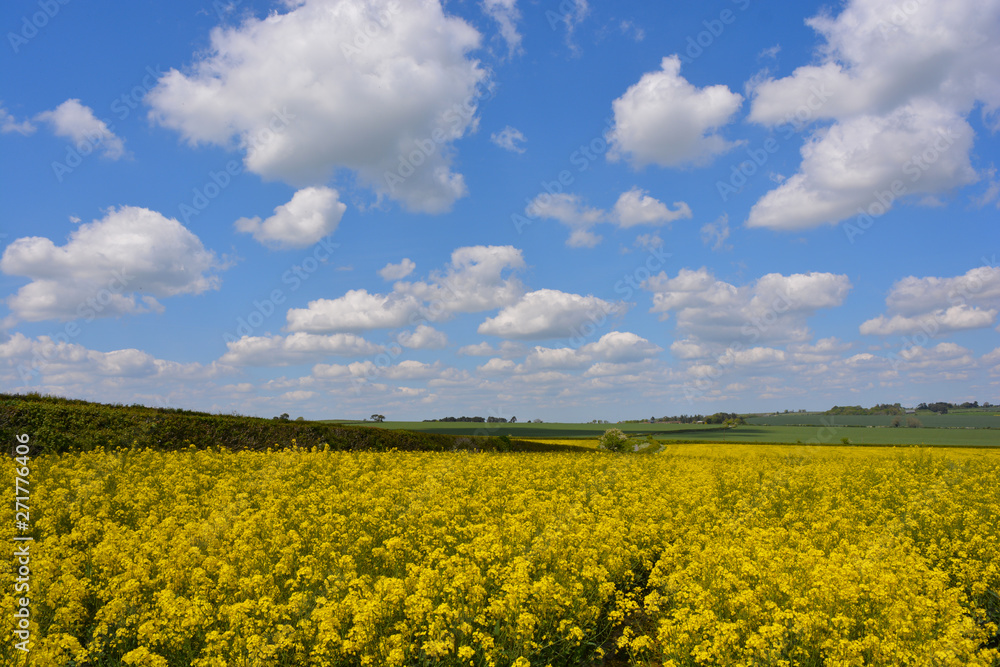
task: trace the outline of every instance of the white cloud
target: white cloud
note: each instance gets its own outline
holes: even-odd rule
[[[132,348],[103,352],[89,349],[81,345],[58,340],[48,336],[30,338],[17,331],[0,345],[0,378],[7,386],[22,385],[26,382],[36,385],[61,387],[65,390],[72,389],[75,395],[91,396],[95,389],[106,395],[111,387],[121,387],[125,382],[130,386],[155,386],[159,383],[180,380],[197,381],[217,377],[231,370],[217,363],[206,365],[195,363],[183,364],[156,358],[144,351]]]
[[[692,217],[691,209],[686,202],[674,202],[674,210],[669,209],[665,204],[650,196],[644,190],[635,187],[621,194],[611,213],[611,219],[623,228],[627,228],[639,225],[659,225],[679,219]]]
[[[15,132],[25,136],[32,134],[36,128],[30,121],[26,119],[20,122],[5,108],[0,103],[0,133],[8,133]]]
[[[611,212],[587,206],[578,195],[567,193],[550,194],[544,193],[537,196],[526,206],[525,212],[530,218],[555,219],[569,228],[571,233],[566,243],[568,247],[596,247],[603,238],[591,231],[598,223],[611,222],[622,228],[629,228],[640,225],[660,225],[682,218],[690,218],[692,214],[689,206],[684,202],[675,202],[673,210],[638,187],[634,187],[620,195]]]
[[[199,293],[220,287],[221,280],[211,272],[225,268],[214,252],[205,249],[198,237],[178,222],[148,209],[128,206],[109,210],[103,219],[78,226],[70,235],[67,243],[59,247],[45,237],[25,237],[17,239],[6,248],[0,261],[0,270],[7,274],[30,277],[32,281],[7,299],[7,304],[17,318],[30,321],[53,319],[68,320],[80,317],[88,319],[163,310],[156,298]]]
[[[481,373],[487,375],[493,375],[510,373],[515,370],[516,365],[513,361],[497,358],[492,358],[476,369]]]
[[[394,291],[400,294],[412,296],[428,303],[423,312],[426,317],[434,321],[445,319],[454,313],[480,312],[504,306],[514,302],[524,293],[524,285],[509,272],[526,267],[521,252],[512,246],[472,246],[455,249],[444,271],[435,271],[430,274],[428,281],[412,282],[397,282],[394,286]]]
[[[702,240],[706,245],[710,245],[713,250],[731,250],[732,246],[725,243],[730,235],[730,231],[728,221],[728,214],[723,214],[716,221],[703,225],[700,230]]]
[[[500,356],[506,358],[522,357],[525,353],[523,344],[512,341],[503,341],[498,348],[493,347],[490,343],[484,341],[480,343],[471,345],[464,346],[458,350],[458,354],[468,356]]]
[[[96,118],[91,108],[81,104],[80,99],[68,99],[53,110],[40,113],[36,116],[37,120],[48,122],[56,135],[71,139],[81,152],[80,146],[85,145],[93,149],[100,146],[105,157],[114,160],[120,159],[126,155],[123,140],[115,135],[108,127],[106,123]]]
[[[372,294],[363,289],[352,290],[337,299],[320,299],[310,302],[307,307],[287,311],[288,328],[293,331],[306,331],[314,333],[353,332],[379,328],[397,328],[415,324],[422,320],[439,321],[447,319],[455,313],[477,312],[497,308],[515,302],[525,291],[517,277],[505,273],[525,266],[520,250],[510,246],[473,246],[455,249],[444,271],[432,272],[426,282],[396,282],[390,294]]]
[[[252,234],[255,240],[265,245],[287,248],[304,248],[335,232],[347,206],[339,201],[337,191],[327,187],[309,187],[296,191],[289,203],[274,208],[274,215],[262,221],[259,217],[238,219],[233,225],[238,231]]]
[[[715,132],[729,122],[742,104],[742,97],[722,84],[699,89],[680,76],[681,60],[675,55],[663,58],[660,71],[646,73],[624,95],[613,102],[615,124],[608,136],[611,146],[607,157],[611,160],[627,158],[636,168],[651,164],[670,168],[687,164],[703,165],[735,146]]]
[[[500,32],[508,47],[508,58],[522,51],[521,46],[522,37],[517,30],[517,23],[521,17],[516,5],[517,0],[482,0],[483,11],[499,24]]]
[[[392,380],[414,380],[435,378],[443,372],[440,362],[429,364],[413,360],[406,360],[394,365],[380,366],[371,360],[365,360],[344,365],[336,364],[318,364],[312,368],[312,376],[319,379],[333,380],[352,379],[362,379],[366,380],[377,377]]]
[[[436,213],[446,210],[467,191],[462,175],[451,171],[452,143],[476,128],[477,87],[488,75],[468,53],[480,46],[480,34],[462,19],[446,15],[438,0],[414,3],[389,0],[345,0],[333,3],[316,0],[303,0],[261,19],[249,17],[238,26],[213,29],[209,47],[186,73],[171,69],[146,96],[154,122],[176,130],[192,144],[207,143],[243,149],[245,167],[267,179],[279,179],[298,187],[323,184],[341,167],[355,171],[359,182],[415,211]]]
[[[566,293],[558,290],[542,289],[525,294],[520,301],[501,310],[497,316],[486,320],[477,328],[480,334],[516,339],[537,339],[579,336],[584,325],[602,321],[610,315],[622,313],[625,305],[611,303],[597,297]]]
[[[496,145],[508,151],[519,153],[524,153],[526,149],[522,146],[527,140],[520,131],[508,125],[498,133],[491,134],[491,141]]]
[[[860,333],[867,335],[913,334],[921,331],[931,336],[946,332],[991,327],[1000,311],[1000,267],[982,266],[971,270],[960,276],[947,278],[931,277],[919,278],[910,276],[896,282],[886,299],[889,315],[881,315],[860,324]]]
[[[268,336],[258,337],[244,336],[238,340],[227,343],[228,351],[219,359],[220,363],[236,366],[281,366],[315,362],[317,359],[332,355],[345,356],[357,356],[374,354],[382,351],[382,347],[353,334],[316,335],[299,332],[286,336]]]
[[[354,332],[382,328],[396,328],[405,326],[418,316],[420,308],[420,301],[412,296],[393,293],[388,295],[372,294],[363,289],[349,291],[341,297],[334,299],[319,299],[309,302],[307,308],[290,309],[287,313],[288,330],[315,333]]]
[[[575,54],[579,54],[579,49],[572,39],[575,29],[590,12],[588,0],[567,0],[560,3],[557,8],[546,10],[545,17],[550,27],[553,31],[560,23],[567,29],[566,44]]]
[[[996,0],[927,0],[904,7],[875,0],[851,0],[835,18],[825,13],[807,21],[824,39],[820,63],[798,68],[788,77],[755,82],[749,120],[770,125],[834,120],[832,127],[816,130],[802,150],[803,160],[799,173],[757,202],[747,224],[780,229],[796,229],[837,222],[857,213],[859,206],[867,210],[897,178],[906,186],[905,195],[923,194],[931,203],[948,190],[977,180],[969,159],[974,133],[964,118],[981,103],[985,121],[996,128],[1000,101],[1000,74],[992,64],[1000,60],[1000,2]],[[927,152],[929,169],[913,163]]]
[[[662,349],[644,338],[630,332],[614,331],[604,335],[597,341],[575,348],[550,348],[535,346],[528,354],[523,365],[518,368],[519,371],[529,371],[553,369],[564,370],[585,368],[596,363],[623,364],[644,361],[656,356]]]
[[[561,193],[553,195],[545,194],[538,195],[526,208],[526,212],[529,216],[557,220],[571,229],[571,234],[566,244],[571,247],[594,247],[601,241],[601,237],[596,235],[589,231],[592,227],[606,218],[606,213],[602,210],[585,206],[577,195],[565,193]]]
[[[932,102],[917,102],[882,116],[868,115],[854,117],[814,133],[801,150],[803,159],[799,171],[754,204],[747,219],[747,226],[789,230],[798,230],[866,214],[873,218],[885,213],[902,197],[945,192],[951,188],[975,182],[977,177],[969,161],[969,154],[973,141],[973,130],[965,120]]]
[[[651,311],[676,316],[676,329],[691,343],[753,344],[759,342],[803,342],[812,338],[806,321],[816,310],[841,306],[852,285],[846,276],[827,273],[792,274],[787,276],[775,273],[765,275],[750,285],[737,286],[717,280],[706,268],[697,270],[681,269],[673,279],[662,273],[645,282],[642,286],[654,293]],[[694,348],[677,348],[681,355]]]
[[[711,350],[707,346],[688,340],[679,340],[672,343],[670,347],[671,354],[677,359],[688,360],[707,357],[711,355]]]
[[[415,349],[442,349],[448,345],[448,339],[446,334],[427,325],[421,324],[416,327],[412,332],[405,331],[400,333],[397,338],[398,342],[404,347]]]
[[[408,258],[404,258],[399,264],[394,264],[390,263],[378,271],[378,275],[387,281],[392,281],[399,280],[406,277],[412,273],[416,266],[414,262]]]

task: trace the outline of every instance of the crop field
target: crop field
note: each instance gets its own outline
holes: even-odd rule
[[[174,667],[371,666],[786,665],[996,665],[1000,606],[1000,451],[989,449],[912,449],[675,444],[649,456],[591,453],[349,452],[299,448],[265,451],[119,449],[42,455],[32,460],[32,650],[27,664]],[[4,609],[15,608],[12,568],[2,568],[0,587]],[[25,665],[10,641],[0,644],[0,664]],[[14,618],[0,616],[0,633],[12,637]],[[3,466],[0,484],[13,485],[12,466]],[[5,521],[0,532],[11,545],[12,525]]]
[[[449,422],[400,422],[368,423],[367,427],[458,435],[509,435],[513,438],[563,445],[593,446],[597,438],[609,428],[618,428],[635,437],[650,435],[659,440],[741,443],[840,444],[845,437],[850,444],[869,445],[909,445],[983,447],[1000,447],[1000,430],[963,428],[868,428],[864,426],[849,426],[839,420],[848,418],[836,417],[816,426],[765,426],[750,424],[730,429],[715,425],[644,423],[610,424],[520,424],[496,424]]]
[[[583,438],[598,437],[610,428],[618,428],[629,434],[650,433],[675,434],[679,437],[683,434],[706,432],[719,432],[724,428],[720,425],[702,424],[633,423],[613,424],[544,423],[539,424],[526,422],[510,423],[442,422],[368,422],[364,425],[392,430],[459,435],[493,435],[508,434],[512,437],[521,438],[547,438],[551,439],[585,437]]]
[[[895,417],[888,415],[827,415],[820,413],[791,413],[747,418],[748,424],[773,426],[800,425],[825,426],[831,424],[846,426],[876,426],[891,427]],[[903,425],[909,417],[916,417],[924,427],[935,428],[989,428],[1000,429],[1000,415],[992,412],[977,411],[973,412],[943,414],[923,413],[916,415],[900,415]],[[1000,433],[996,437],[1000,441]]]

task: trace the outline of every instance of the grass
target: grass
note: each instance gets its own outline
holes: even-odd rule
[[[747,425],[729,429],[715,425],[633,423],[629,424],[535,424],[531,423],[497,424],[454,422],[386,422],[376,425],[383,429],[459,435],[496,435],[509,434],[512,438],[554,445],[596,448],[597,438],[609,428],[619,428],[631,436],[640,438],[650,435],[662,442],[694,442],[809,444],[841,445],[846,437],[852,445],[913,445],[981,447],[1000,446],[1000,431],[988,429],[944,428],[881,428],[841,425],[843,417],[826,417],[831,426],[773,426]]]
[[[512,438],[549,439],[572,438],[597,438],[610,428],[618,428],[630,435],[663,434],[680,437],[692,434],[721,433],[726,429],[719,425],[626,423],[622,424],[524,423],[430,422],[399,422],[366,423],[366,425],[392,430],[459,435],[496,435],[509,434]]]
[[[787,426],[791,425],[822,426],[833,423],[842,426],[880,426],[891,427],[895,417],[888,415],[828,415],[821,413],[790,413],[775,415],[748,417],[747,422],[752,425],[765,426]],[[907,418],[916,417],[924,427],[933,428],[993,428],[1000,429],[1000,417],[992,411],[988,412],[970,412],[951,413],[942,415],[928,412],[921,412],[915,415],[904,415],[899,417],[905,425]]]

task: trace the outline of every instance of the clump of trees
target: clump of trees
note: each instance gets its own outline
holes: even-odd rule
[[[630,448],[628,436],[622,431],[616,428],[612,428],[607,430],[601,437],[599,441],[599,448],[606,451],[618,453],[628,451]]]
[[[831,409],[826,411],[826,414],[833,415],[849,416],[860,415],[904,415],[906,411],[902,408],[900,403],[892,404],[879,404],[870,408],[864,408],[860,405],[852,406],[835,406]]]
[[[439,419],[432,419],[422,420],[425,422],[463,422],[486,423],[517,423],[516,415],[509,420],[504,417],[496,417],[492,416],[485,418],[480,416],[466,417],[468,416],[456,417],[450,416]]]

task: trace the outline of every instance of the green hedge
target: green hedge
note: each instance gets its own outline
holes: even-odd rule
[[[310,448],[328,445],[332,450],[351,451],[367,450],[442,451],[465,449],[512,451],[555,451],[580,449],[574,447],[504,440],[498,437],[445,435],[316,422],[279,420],[233,415],[221,415],[165,408],[152,408],[139,405],[111,405],[33,394],[21,395],[0,393],[0,435],[6,452],[11,452],[15,444],[14,435],[21,433],[29,434],[34,454],[86,451],[98,448],[132,447],[174,450],[193,445],[199,448],[219,447],[233,451],[279,449],[294,446]]]

